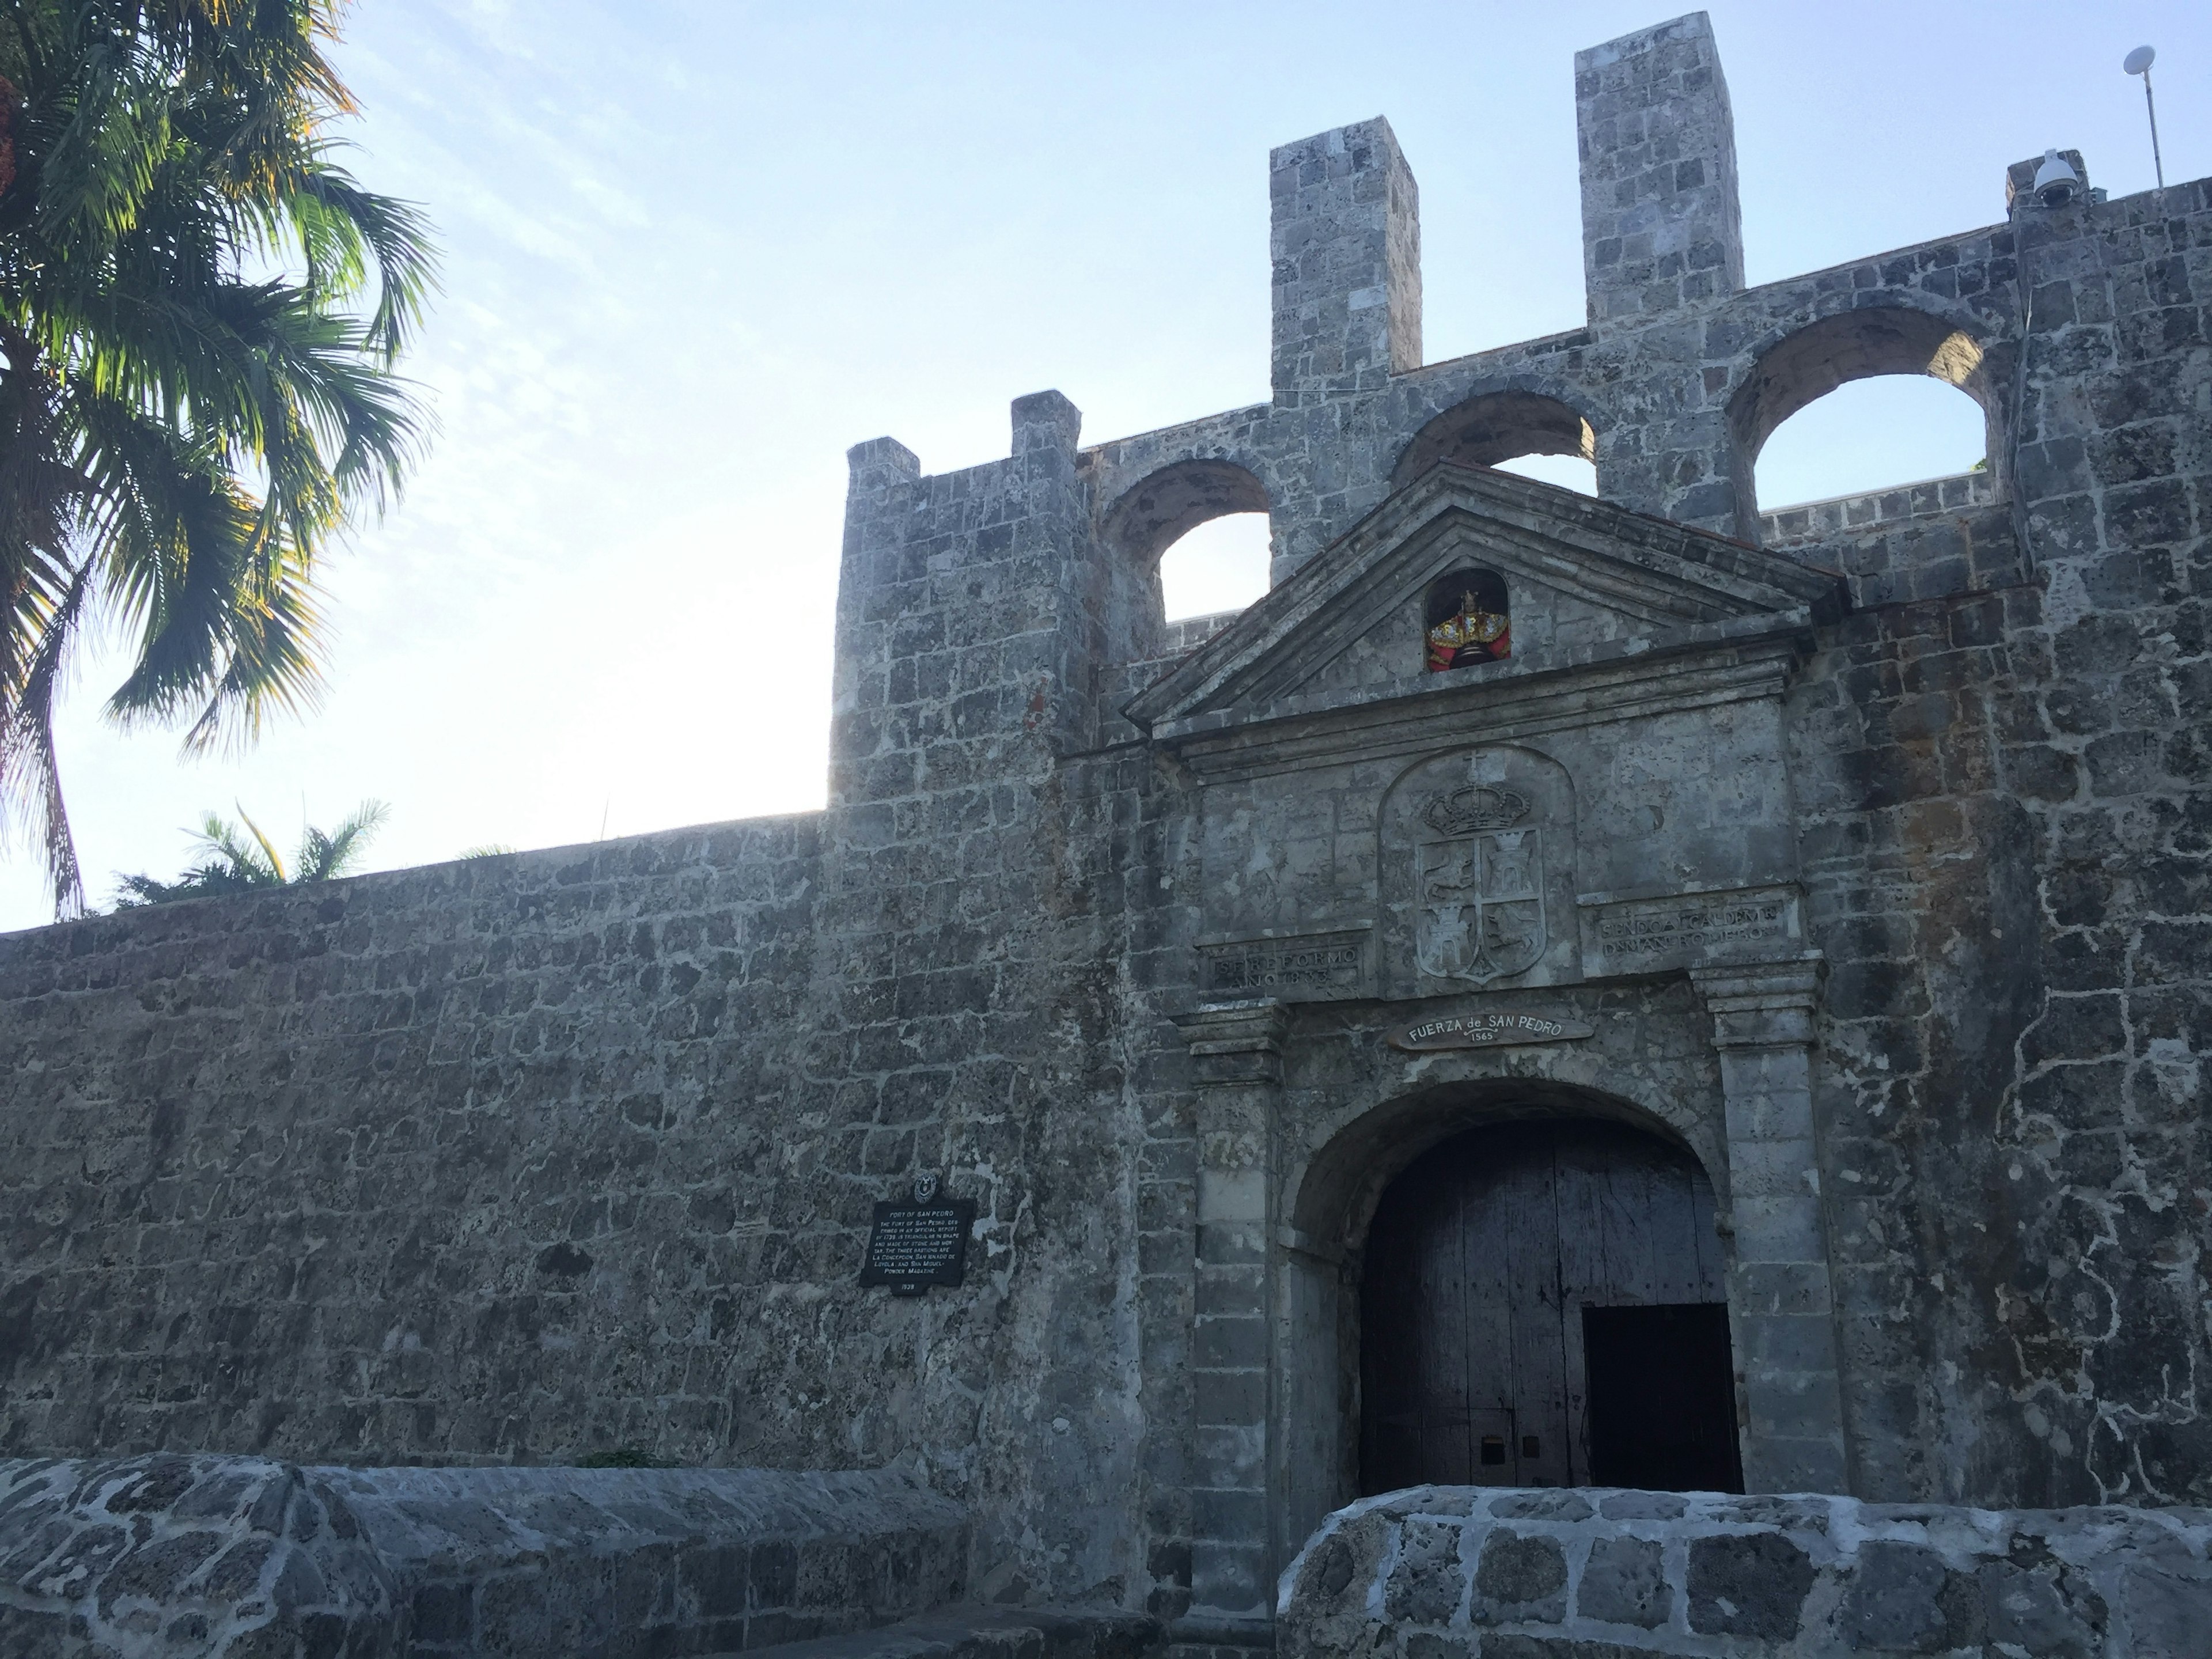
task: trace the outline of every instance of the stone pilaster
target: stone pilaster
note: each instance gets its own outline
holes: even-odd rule
[[[887,435],[854,446],[848,451],[848,480],[837,605],[832,696],[833,722],[829,790],[833,805],[867,797],[873,781],[860,756],[872,745],[872,718],[884,703],[891,652],[890,632],[878,624],[884,594],[902,580],[904,543],[921,469],[915,453]]]
[[[1842,1416],[1840,1381],[1813,1107],[1811,1060],[1820,962],[1807,958],[1698,969],[1692,974],[1711,1017],[1723,1078],[1735,1247],[1729,1304],[1748,1416],[1742,1446],[1747,1491],[1846,1492],[1850,1486]]]
[[[1576,77],[1586,282],[1590,319],[1595,323],[1672,310],[1741,290],[1744,271],[1732,112],[1712,31],[1705,14],[1698,11],[1576,54]]]
[[[1698,11],[1576,54],[1576,83],[1588,318],[1599,331],[1648,326],[1662,318],[1696,312],[1743,289],[1744,269],[1731,105],[1709,19]],[[1735,535],[1756,532],[1741,519],[1753,500],[1747,460],[1740,461],[1718,388],[1705,383],[1697,355],[1670,344],[1638,351],[1639,384],[1616,418],[1600,422],[1596,456],[1601,495],[1638,510]]]
[[[1242,1623],[1264,1628],[1271,1616],[1278,1559],[1271,1531],[1269,1425],[1273,1419],[1270,1346],[1275,1152],[1286,1013],[1273,998],[1206,1005],[1176,1019],[1191,1050],[1197,1096],[1198,1170],[1193,1357],[1194,1396],[1191,1624],[1212,1627],[1206,1639],[1218,1641]]]
[[[1419,368],[1421,359],[1421,301],[1418,194],[1413,177],[1387,121],[1380,117],[1280,147],[1271,153],[1273,296],[1273,382],[1276,404],[1306,407],[1351,392],[1380,390],[1393,374]]]

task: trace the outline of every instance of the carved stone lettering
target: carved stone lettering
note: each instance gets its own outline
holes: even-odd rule
[[[1596,938],[1611,969],[1668,965],[1740,953],[1743,947],[1799,938],[1796,895],[1784,888],[1618,902],[1606,905],[1598,911],[1595,925]]]
[[[1366,983],[1366,935],[1363,931],[1281,939],[1233,941],[1202,945],[1206,988],[1211,992],[1291,994],[1363,990]]]
[[[1462,1048],[1524,1044],[1587,1038],[1595,1033],[1589,1024],[1553,1016],[1521,1012],[1488,1012],[1472,1015],[1447,1017],[1419,1022],[1392,1031],[1389,1040],[1393,1047],[1412,1052],[1428,1052]]]

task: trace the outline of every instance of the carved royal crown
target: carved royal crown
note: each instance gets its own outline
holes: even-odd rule
[[[1527,797],[1511,790],[1492,786],[1470,784],[1430,799],[1420,815],[1430,826],[1444,836],[1463,836],[1478,830],[1504,829],[1526,816],[1531,805]]]

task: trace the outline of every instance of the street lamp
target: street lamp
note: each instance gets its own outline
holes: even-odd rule
[[[2131,50],[2124,61],[2124,70],[2130,75],[2138,75],[2142,77],[2154,151],[2154,169],[2159,190],[2162,192],[2164,186],[2162,164],[2156,127],[2154,105],[2149,71],[2155,57],[2154,48],[2148,44]]]

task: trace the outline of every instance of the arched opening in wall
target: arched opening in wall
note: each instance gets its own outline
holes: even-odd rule
[[[1897,307],[1874,307],[1824,319],[1795,333],[1765,353],[1730,403],[1731,422],[1753,497],[1763,514],[1840,498],[1875,495],[1911,484],[1978,474],[1975,489],[1995,499],[1996,481],[1987,470],[1998,452],[2000,400],[1988,374],[1980,343],[1942,318]]]
[[[1595,462],[1579,457],[1549,455],[1528,455],[1513,458],[1497,464],[1497,470],[1540,481],[1583,495],[1595,497],[1597,491]]]
[[[1581,413],[1559,399],[1533,392],[1500,391],[1473,397],[1431,418],[1416,434],[1394,467],[1391,481],[1394,489],[1412,482],[1439,463],[1494,467],[1592,495],[1595,495],[1595,430]]]
[[[1938,380],[1918,375],[1874,377],[1843,386],[1799,411],[1777,428],[1759,457],[1755,471],[1756,497],[1766,512],[1835,499],[1871,495],[1914,483],[1968,474],[1987,474],[1988,417],[1972,398]]]
[[[1164,617],[1170,623],[1243,610],[1266,593],[1270,583],[1270,520],[1265,512],[1232,514],[1212,520],[1186,532],[1163,552],[1158,567]]]
[[[1424,617],[1425,665],[1432,673],[1471,667],[1510,655],[1510,598],[1502,574],[1485,568],[1468,566],[1455,570],[1431,583],[1425,593]]]
[[[1164,466],[1124,491],[1108,511],[1102,526],[1103,543],[1113,562],[1110,649],[1116,661],[1146,661],[1196,641],[1175,635],[1168,619],[1193,619],[1243,609],[1267,591],[1269,578],[1268,532],[1271,502],[1266,489],[1254,471],[1232,461],[1194,459]]]
[[[1359,1286],[1359,1491],[1366,1495],[1425,1483],[1533,1486],[1603,1485],[1664,1490],[1742,1490],[1723,1268],[1711,1180],[1689,1151],[1626,1123],[1579,1117],[1537,1117],[1474,1127],[1426,1149],[1384,1188],[1368,1233]]]

